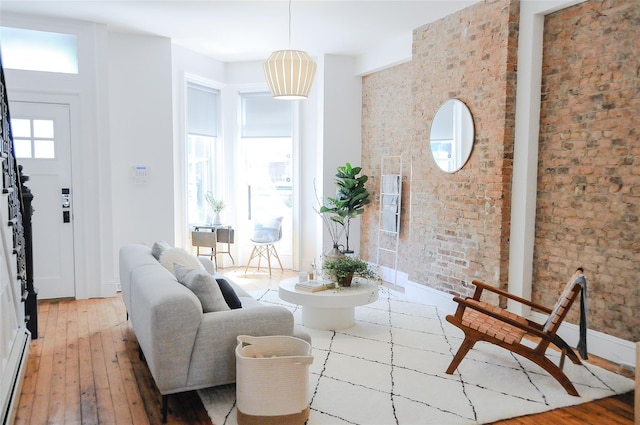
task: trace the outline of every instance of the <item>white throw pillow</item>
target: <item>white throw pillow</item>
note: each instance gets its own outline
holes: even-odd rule
[[[204,270],[204,267],[200,261],[193,255],[181,248],[172,247],[164,250],[161,255],[159,260],[162,265],[173,274],[175,275],[174,268],[174,263],[194,269],[200,270]]]
[[[175,274],[178,281],[193,292],[198,298],[202,305],[204,313],[231,310],[227,304],[219,286],[215,279],[205,271],[194,269],[175,264]]]

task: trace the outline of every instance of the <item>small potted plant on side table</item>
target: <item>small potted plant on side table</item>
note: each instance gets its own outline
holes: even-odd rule
[[[221,220],[220,213],[225,207],[224,201],[215,199],[212,192],[208,192],[205,194],[205,198],[211,209],[215,213],[211,225],[220,225],[222,224]]]

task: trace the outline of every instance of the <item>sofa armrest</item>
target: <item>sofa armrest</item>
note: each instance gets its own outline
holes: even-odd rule
[[[237,344],[237,336],[242,334],[256,336],[281,335],[293,336],[294,330],[294,322],[293,313],[281,306],[270,306],[257,304],[233,310],[209,313],[204,314],[199,330],[191,361],[188,383],[189,387],[198,387],[212,382],[217,385],[235,382],[236,371],[235,366],[235,348]]]
[[[167,270],[160,266],[135,269],[133,278],[135,283],[132,287],[132,300],[135,318],[132,322],[135,334],[157,386],[162,394],[172,393],[174,389],[184,388],[186,384],[191,356],[203,314],[200,302],[190,290],[178,283]]]

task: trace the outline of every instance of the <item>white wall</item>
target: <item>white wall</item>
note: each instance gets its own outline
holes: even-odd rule
[[[171,42],[166,38],[133,35],[109,34],[109,116],[110,122],[113,228],[113,245],[116,251],[121,246],[128,243],[143,243],[149,245],[160,239],[174,243],[174,187],[172,81]],[[148,166],[149,174],[146,183],[136,184],[131,172],[134,166]]]
[[[354,166],[360,166],[362,141],[361,135],[362,97],[362,78],[355,75],[356,59],[351,57],[332,55],[325,55],[322,64],[323,79],[322,80],[323,100],[321,104],[322,116],[318,123],[322,128],[322,139],[321,150],[322,164],[321,173],[324,196],[335,196],[335,186],[334,181],[337,167],[343,165],[347,162]],[[360,218],[352,220],[350,235],[349,246],[357,255],[359,251],[360,231]],[[323,250],[328,251],[331,247],[331,241],[325,234]],[[364,175],[368,173],[367,169],[363,171]]]

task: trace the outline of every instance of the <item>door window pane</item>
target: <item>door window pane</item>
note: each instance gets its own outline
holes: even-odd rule
[[[35,139],[34,142],[34,158],[41,159],[50,159],[55,158],[54,140],[49,140]]]
[[[31,131],[30,120],[26,119],[12,119],[11,122],[12,133],[14,137],[24,137],[31,138]]]
[[[54,128],[52,120],[33,120],[34,137],[41,138],[49,138],[53,139],[54,135]]]
[[[27,139],[14,139],[14,150],[16,158],[32,158],[31,145],[31,140]]]

